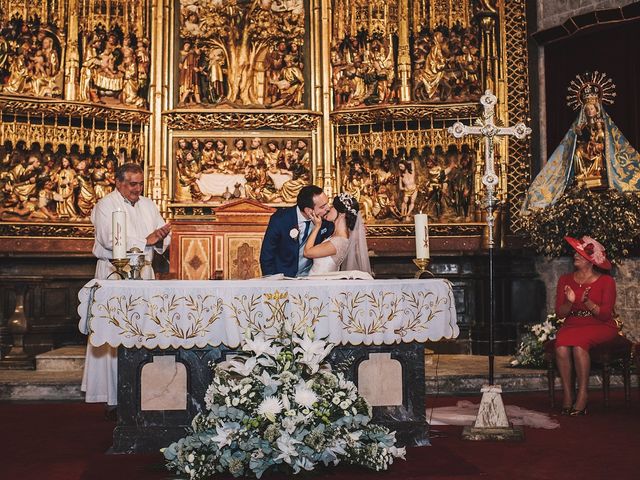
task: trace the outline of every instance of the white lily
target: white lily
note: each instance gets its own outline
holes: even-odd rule
[[[321,340],[315,341],[306,336],[301,338],[297,337],[294,337],[294,342],[298,345],[294,349],[294,353],[303,355],[298,362],[308,365],[310,368],[312,373],[316,373],[319,368],[319,364],[328,354],[332,350],[332,346]]]
[[[297,417],[293,417],[289,416],[284,418],[281,425],[283,430],[288,434],[292,434],[296,429],[299,422],[298,421]]]
[[[283,459],[287,464],[292,464],[293,460],[293,457],[297,457],[298,453],[294,447],[295,444],[303,443],[293,438],[287,433],[283,433],[276,441],[277,449],[281,452],[276,458],[276,460]]]
[[[263,336],[257,336],[253,339],[246,339],[242,348],[245,351],[250,351],[254,353],[256,357],[263,355],[266,355],[274,357],[278,355],[281,349],[273,346],[271,341],[266,340]]]
[[[232,439],[232,434],[236,432],[234,429],[222,427],[220,426],[216,426],[216,435],[211,438],[212,441],[220,448],[221,448],[227,445],[231,445]]]
[[[275,390],[279,386],[280,386],[282,382],[270,376],[268,372],[264,370],[261,375],[257,377],[260,382],[266,386],[264,387],[271,387]]]
[[[252,357],[243,362],[236,360],[229,361],[229,370],[230,370],[243,376],[247,376],[250,375],[257,363],[257,357]]]

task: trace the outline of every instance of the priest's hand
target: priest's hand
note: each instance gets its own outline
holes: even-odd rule
[[[161,227],[155,230],[150,234],[146,237],[147,245],[149,246],[154,245],[162,241],[170,232],[170,224],[167,223]]]

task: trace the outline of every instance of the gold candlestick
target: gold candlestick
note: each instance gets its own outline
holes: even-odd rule
[[[120,259],[109,259],[110,263],[115,267],[115,271],[110,274],[109,277],[114,274],[117,274],[121,279],[125,280],[129,278],[128,270],[125,268],[129,266],[129,259],[125,258]]]
[[[427,274],[431,277],[435,277],[433,273],[427,269],[430,263],[430,258],[416,258],[412,260],[417,267],[419,271],[415,274],[415,278],[422,278],[422,274]]]

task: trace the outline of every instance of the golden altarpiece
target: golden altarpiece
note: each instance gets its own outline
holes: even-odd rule
[[[257,260],[262,233],[273,209],[293,204],[300,187],[311,182],[323,186],[328,194],[346,190],[358,197],[366,222],[373,262],[381,276],[410,274],[413,249],[413,213],[429,213],[432,253],[481,253],[486,226],[479,206],[482,163],[478,139],[455,140],[446,130],[456,120],[473,123],[480,113],[479,98],[489,88],[499,98],[498,117],[505,122],[527,120],[529,108],[525,0],[29,0],[0,0],[0,254],[15,288],[2,296],[0,331],[10,331],[7,320],[19,301],[27,302],[32,333],[56,309],[58,327],[73,320],[74,290],[91,274],[92,228],[88,218],[94,203],[115,188],[115,166],[128,160],[144,164],[146,193],[174,225],[169,274],[177,278],[249,278],[260,274]],[[530,178],[529,143],[501,141],[498,152],[501,240],[519,231],[518,211]]]

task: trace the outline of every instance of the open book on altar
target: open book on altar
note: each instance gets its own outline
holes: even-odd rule
[[[318,274],[310,274],[309,276],[299,277],[289,277],[282,274],[277,274],[261,277],[262,280],[325,280],[348,279],[373,280],[372,275],[366,272],[357,270],[350,270],[348,271],[340,271]]]

